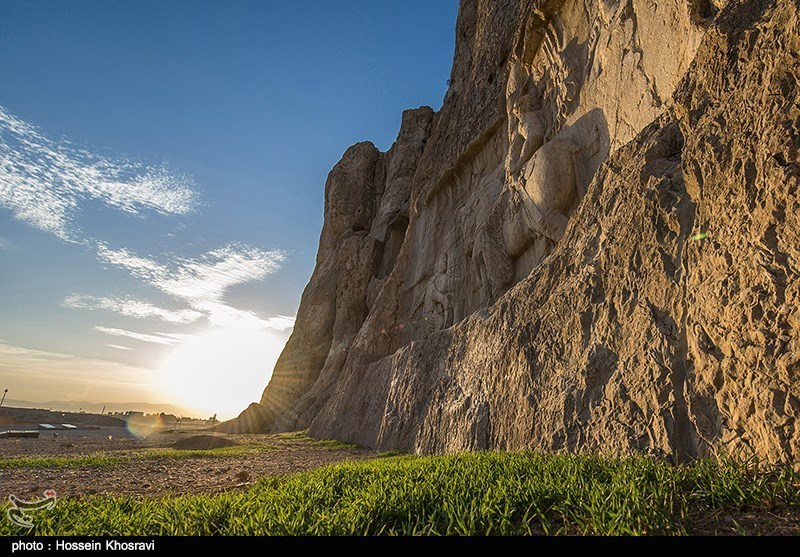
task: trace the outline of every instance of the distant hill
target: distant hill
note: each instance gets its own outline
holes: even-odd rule
[[[148,414],[165,412],[164,413],[197,418],[205,418],[209,416],[202,416],[197,412],[189,410],[178,405],[165,403],[131,402],[119,402],[99,403],[87,401],[44,401],[38,402],[14,399],[6,399],[3,405],[11,407],[26,408],[48,409],[72,412],[100,413],[105,406],[105,413],[112,412],[141,411]]]
[[[63,409],[51,412],[46,409],[33,409],[8,406],[4,405],[0,410],[0,424],[7,426],[31,426],[35,428],[37,424],[60,424],[67,423],[84,427],[89,426],[122,427],[126,426],[126,421],[120,418],[106,415],[100,415],[96,413],[82,413],[70,412]]]

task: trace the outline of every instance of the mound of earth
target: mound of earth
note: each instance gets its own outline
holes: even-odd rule
[[[210,435],[196,435],[178,441],[171,445],[172,448],[186,450],[207,450],[238,445],[238,443],[226,438]]]

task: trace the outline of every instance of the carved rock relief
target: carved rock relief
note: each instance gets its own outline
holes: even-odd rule
[[[508,147],[505,163],[505,181],[503,191],[488,214],[477,236],[478,250],[487,271],[485,291],[489,302],[494,301],[514,283],[528,274],[547,254],[563,234],[570,214],[585,191],[589,179],[580,170],[582,159],[593,154],[561,132],[568,117],[576,107],[584,77],[590,64],[575,40],[566,44],[563,24],[557,16],[545,29],[538,52],[528,66],[520,59],[511,61],[506,100]],[[584,136],[584,144],[598,144],[597,138]],[[589,40],[596,43],[596,35]]]
[[[466,264],[454,264],[452,280],[456,291],[448,303],[455,305],[444,320],[427,320],[446,327],[475,310],[490,305],[543,261],[563,235],[570,216],[576,209],[596,171],[613,147],[641,128],[639,121],[650,121],[663,105],[663,95],[674,88],[671,66],[660,73],[652,69],[662,67],[641,58],[641,37],[650,37],[662,15],[658,8],[628,0],[605,0],[591,14],[580,7],[567,5],[556,14],[546,17],[534,14],[522,33],[508,63],[504,104],[505,115],[496,139],[494,130],[468,150],[448,184],[454,198],[467,200],[451,209],[457,214],[452,241],[448,248],[457,260],[460,253]],[[476,207],[483,202],[470,201],[487,182],[492,184],[488,207]],[[427,270],[417,291],[417,307],[425,306],[425,283],[435,275],[432,269]],[[691,47],[679,49],[681,56],[691,52]],[[620,95],[620,105],[608,104]],[[659,92],[656,83],[665,84]]]
[[[450,205],[449,210],[431,205],[430,213],[456,215],[448,234],[441,231],[443,223],[432,223],[425,228],[424,237],[440,236],[436,268],[419,273],[411,282],[415,290],[412,317],[422,335],[447,327],[477,309],[490,305],[543,260],[563,234],[569,215],[575,208],[591,177],[582,168],[581,159],[589,155],[596,140],[593,128],[585,125],[580,142],[564,131],[565,122],[577,105],[587,64],[586,43],[566,42],[564,26],[557,16],[546,28],[537,53],[527,64],[522,60],[513,60],[509,66],[505,124],[476,142],[458,164],[448,182],[430,194],[427,203],[433,205]],[[441,276],[441,257],[454,262],[446,267],[449,284]],[[487,197],[489,190],[498,192]],[[442,288],[450,288],[444,296]]]

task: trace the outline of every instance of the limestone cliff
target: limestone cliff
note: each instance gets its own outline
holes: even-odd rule
[[[311,435],[337,438],[379,448],[431,452],[495,448],[650,453],[682,458],[746,451],[774,461],[800,457],[800,430],[794,421],[800,410],[800,302],[799,273],[800,25],[797,3],[787,0],[600,0],[462,0],[457,26],[457,42],[450,89],[438,114],[426,108],[406,112],[396,144],[385,154],[368,144],[353,145],[327,178],[325,219],[316,268],[302,299],[295,328],[260,403],[252,405],[232,426],[253,430],[310,428]]]

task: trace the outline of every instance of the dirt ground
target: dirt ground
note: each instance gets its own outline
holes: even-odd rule
[[[263,446],[263,450],[232,456],[173,458],[146,458],[104,466],[70,466],[51,468],[0,468],[0,495],[4,500],[10,493],[22,498],[40,496],[46,490],[55,490],[59,498],[77,498],[94,494],[159,496],[166,494],[211,493],[247,487],[260,477],[282,475],[314,468],[333,463],[374,458],[376,453],[368,449],[330,446],[302,436],[272,435],[239,435],[212,433],[239,444]],[[67,431],[41,432],[39,439],[0,439],[0,458],[31,456],[75,457],[101,453],[113,456],[124,456],[146,447],[170,447],[176,442],[197,435],[201,432],[157,433],[139,438],[120,426]]]

